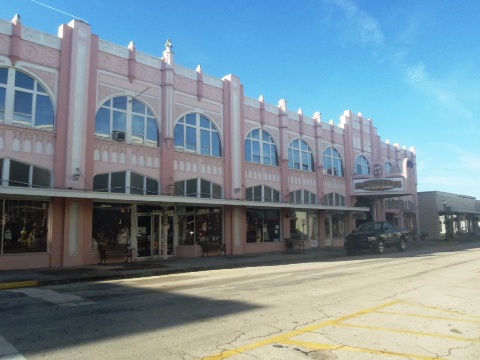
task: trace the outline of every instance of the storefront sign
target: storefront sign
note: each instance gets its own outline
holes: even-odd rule
[[[402,200],[388,200],[387,203],[387,207],[390,209],[403,210],[404,208],[404,201]]]
[[[394,178],[390,179],[381,179],[359,180],[354,180],[354,192],[386,192],[394,190],[398,191],[399,190],[403,190],[403,178]]]

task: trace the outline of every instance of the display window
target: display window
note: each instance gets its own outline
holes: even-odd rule
[[[8,254],[38,252],[47,252],[47,246],[48,220],[49,206],[49,202],[36,201],[3,199],[1,203],[2,211],[2,238],[0,250],[0,254]]]
[[[187,206],[185,207],[177,207],[178,225],[178,233],[179,245],[190,245],[214,242],[223,243],[222,238],[222,226],[223,222],[222,215],[222,208],[208,207]]]
[[[279,210],[271,209],[247,209],[246,214],[247,225],[246,234],[246,242],[249,243],[274,242],[280,242],[280,214]]]
[[[98,248],[98,244],[130,244],[131,228],[131,204],[126,204],[94,203],[92,223],[92,240],[92,248]]]

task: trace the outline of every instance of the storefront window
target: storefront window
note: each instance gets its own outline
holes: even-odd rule
[[[186,206],[186,207],[177,207],[178,225],[178,233],[179,245],[187,245],[200,244],[203,242],[216,242],[223,243],[222,238],[222,227],[223,221],[221,208],[207,207],[202,207]]]
[[[120,204],[94,203],[93,211],[92,230],[93,234],[92,238],[93,240],[92,247],[97,248],[99,243],[106,244],[126,244],[130,243],[131,227],[131,206],[128,204]]]
[[[345,212],[337,212],[330,214],[326,214],[325,219],[325,235],[327,239],[337,238],[341,238],[346,236],[346,231]]]
[[[279,210],[271,209],[247,209],[246,216],[247,223],[246,236],[246,242],[249,243],[272,242],[280,242],[280,221]]]
[[[290,237],[293,238],[305,240],[307,239],[307,215],[306,211],[295,211],[291,210],[290,227]]]
[[[47,248],[48,202],[17,200],[3,200],[1,204],[2,208],[2,233],[1,254],[7,254],[33,252],[46,252]]]

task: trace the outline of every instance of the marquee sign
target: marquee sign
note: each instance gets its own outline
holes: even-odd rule
[[[367,180],[363,179],[353,179],[353,185],[354,193],[361,193],[370,192],[368,193],[377,192],[400,192],[404,191],[403,178],[381,178],[377,179],[371,179]]]

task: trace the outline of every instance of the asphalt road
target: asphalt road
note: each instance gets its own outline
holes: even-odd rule
[[[391,249],[381,256],[368,254],[351,257],[342,256],[328,261],[197,272],[146,278],[95,283],[82,283],[0,291],[0,359],[7,359],[232,359],[236,360],[257,359],[279,360],[292,359],[462,359],[480,359],[480,249],[476,246],[459,244],[445,248],[438,247],[430,253],[410,251],[403,254]]]

